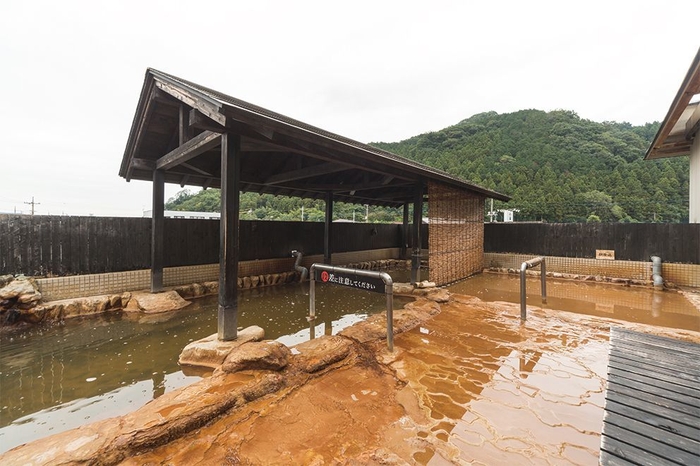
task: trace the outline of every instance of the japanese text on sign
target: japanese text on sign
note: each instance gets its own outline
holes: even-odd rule
[[[385,293],[385,288],[384,283],[381,278],[367,277],[361,277],[349,274],[316,270],[316,275],[315,279],[325,283],[330,283],[374,292]]]

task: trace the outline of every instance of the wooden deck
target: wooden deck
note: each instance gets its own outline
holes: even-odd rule
[[[604,423],[601,440],[600,462],[604,465],[700,465],[700,345],[662,337],[612,327],[611,335]]]

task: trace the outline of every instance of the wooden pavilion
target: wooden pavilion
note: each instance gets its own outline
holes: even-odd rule
[[[119,172],[128,181],[135,179],[153,181],[151,292],[162,290],[163,273],[164,183],[221,188],[219,303],[218,335],[220,340],[236,339],[237,332],[237,297],[239,192],[254,192],[326,200],[324,260],[330,264],[333,247],[331,240],[333,201],[404,208],[404,236],[408,230],[408,205],[414,205],[413,229],[412,280],[417,280],[420,263],[420,230],[423,202],[430,193],[445,201],[433,225],[443,225],[445,234],[436,234],[435,252],[443,251],[442,262],[454,265],[454,273],[443,280],[456,280],[483,267],[483,212],[485,198],[491,198],[508,201],[508,197],[437,170],[368,145],[337,135],[202,86],[153,69],[148,68]],[[453,235],[470,249],[466,254],[459,254],[449,238]],[[465,268],[460,260],[472,255],[477,262]]]

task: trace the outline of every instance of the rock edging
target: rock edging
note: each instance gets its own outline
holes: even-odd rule
[[[236,345],[226,355],[211,377],[206,378],[153,400],[134,412],[119,417],[103,420],[17,447],[0,456],[0,463],[6,464],[65,465],[92,464],[112,465],[190,433],[253,401],[280,391],[283,398],[312,379],[337,368],[352,364],[379,364],[371,345],[379,345],[376,325],[381,320],[384,333],[386,316],[377,315],[345,329],[340,335],[322,337],[299,344],[291,348],[275,341],[253,341],[253,337],[259,335],[259,329],[242,330],[239,334],[249,335],[251,340]],[[440,312],[440,305],[435,301],[420,297],[394,313],[395,333],[400,333],[416,326]]]

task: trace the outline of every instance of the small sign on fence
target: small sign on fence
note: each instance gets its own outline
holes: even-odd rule
[[[324,283],[328,283],[350,287],[358,289],[380,293],[385,293],[385,283],[381,278],[377,277],[359,276],[352,273],[315,269],[315,280]]]
[[[596,250],[596,259],[607,260],[615,260],[615,251],[613,250]]]

